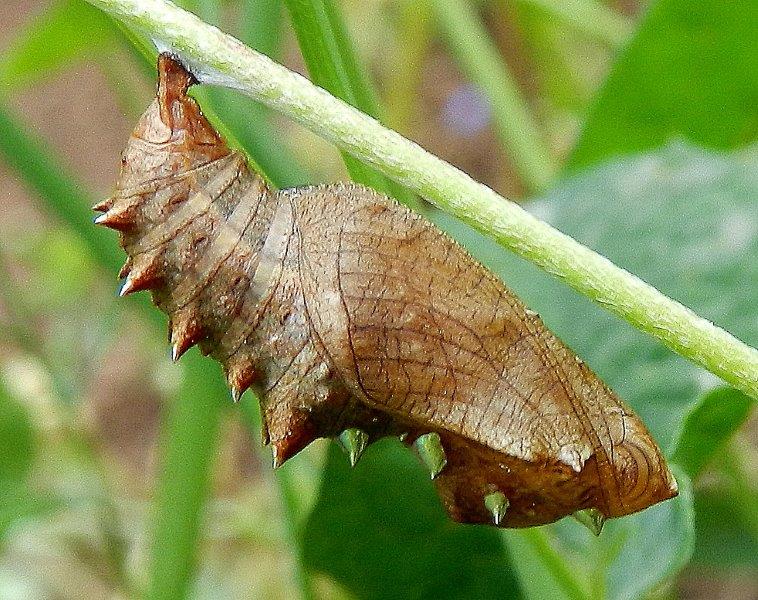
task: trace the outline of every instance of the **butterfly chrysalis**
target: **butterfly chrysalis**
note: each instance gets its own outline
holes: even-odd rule
[[[539,525],[576,513],[596,527],[606,518],[624,516],[676,495],[676,483],[661,453],[640,419],[543,325],[541,319],[453,240],[421,217],[367,187],[344,183],[274,191],[250,168],[241,152],[230,150],[186,92],[194,79],[177,60],[164,53],[159,59],[158,95],[142,116],[124,151],[116,194],[94,208],[104,213],[95,222],[118,230],[128,259],[120,275],[126,277],[121,294],[150,289],[156,305],[169,315],[173,358],[178,359],[193,343],[222,363],[235,400],[251,385],[259,393],[266,442],[272,445],[276,467],[318,437],[338,437],[355,463],[366,444],[383,436],[397,436],[415,448],[430,470],[446,510],[457,521],[512,527]]]

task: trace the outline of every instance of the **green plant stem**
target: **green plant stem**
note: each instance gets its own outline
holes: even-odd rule
[[[447,0],[430,0],[439,26],[447,38],[452,52],[466,74],[483,92],[489,103],[498,136],[526,187],[532,192],[546,190],[558,170],[543,139],[543,135],[519,89],[517,82],[503,61],[500,53],[491,40],[472,4],[468,2],[451,2]]]
[[[608,44],[613,47],[620,47],[630,38],[634,26],[623,16],[596,0],[517,0],[522,4],[535,6],[540,8],[548,15],[564,21],[576,30],[590,37]]]
[[[459,170],[312,84],[306,79],[252,50],[237,40],[164,0],[87,0],[132,26],[143,30],[181,54],[203,82],[233,87],[280,111],[454,215],[517,254],[539,266],[639,329],[655,337],[672,350],[707,369],[752,397],[758,398],[758,351],[658,291],[635,276],[541,221]]]

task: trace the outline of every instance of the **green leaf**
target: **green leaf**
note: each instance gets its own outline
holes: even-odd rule
[[[595,547],[598,560],[595,564],[597,576],[602,576],[603,572],[596,569],[603,566],[603,558],[618,548],[618,552],[605,571],[606,597],[617,600],[633,599],[643,597],[662,582],[678,573],[688,562],[692,554],[695,540],[693,500],[690,480],[684,472],[673,468],[679,487],[679,495],[673,499],[626,518],[610,521],[599,538],[593,538],[591,542]]]
[[[303,539],[304,561],[309,568],[330,575],[359,599],[427,598],[516,598],[520,596],[518,585],[511,573],[499,533],[494,528],[454,524],[447,518],[426,471],[412,453],[396,441],[387,439],[370,445],[354,469],[350,468],[348,459],[335,443],[331,445],[319,498],[307,522]]]
[[[684,136],[702,145],[720,148],[731,148],[754,141],[758,132],[758,37],[754,32],[758,19],[758,4],[753,0],[702,0],[694,4],[689,0],[660,0],[654,2],[640,25],[636,36],[615,64],[588,118],[569,164],[573,168],[594,163],[613,155],[625,154],[658,147],[674,136]]]
[[[94,55],[113,42],[115,29],[112,21],[101,11],[94,8],[82,0],[59,0],[29,23],[17,37],[0,60],[0,85],[9,87],[23,85],[47,77],[53,71],[57,71],[76,59]]]
[[[701,483],[703,493],[699,496],[697,505],[698,511],[697,530],[699,545],[704,548],[696,559],[702,561],[706,556],[712,564],[729,567],[729,563],[734,563],[734,569],[746,564],[753,568],[758,567],[758,553],[754,550],[758,545],[758,482],[754,476],[755,460],[753,449],[747,444],[732,444],[719,452],[718,461],[719,469]]]
[[[687,415],[682,432],[672,459],[686,471],[693,480],[707,465],[716,453],[746,420],[754,403],[752,399],[732,388],[718,388],[705,395]]]

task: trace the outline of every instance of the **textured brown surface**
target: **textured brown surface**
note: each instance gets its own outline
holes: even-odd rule
[[[124,292],[152,289],[155,303],[171,317],[171,340],[177,357],[194,343],[222,362],[235,396],[253,385],[260,394],[267,437],[278,465],[318,437],[335,436],[348,427],[361,428],[371,437],[404,434],[407,443],[428,432],[438,432],[448,462],[435,481],[451,517],[464,522],[492,522],[483,496],[501,491],[510,502],[501,526],[529,526],[550,522],[581,509],[595,507],[607,517],[626,515],[676,495],[676,485],[659,450],[640,420],[498,280],[437,228],[384,196],[358,185],[340,184],[272,192],[217,135],[186,91],[192,80],[179,64],[164,55],[160,60],[160,92],[141,119],[125,150],[117,195],[96,208],[106,212],[98,221],[122,232],[122,244],[128,255]]]

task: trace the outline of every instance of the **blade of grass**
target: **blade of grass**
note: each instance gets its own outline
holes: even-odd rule
[[[230,91],[227,95],[218,99],[219,105],[219,113],[227,120],[236,123],[235,130],[239,140],[245,150],[257,158],[261,166],[280,189],[304,184],[311,180],[309,175],[291,153],[284,140],[273,127],[271,109],[257,102],[242,103],[237,95]],[[241,39],[247,44],[263,54],[277,59],[281,52],[281,41],[284,13],[284,8],[280,0],[243,0],[243,13],[241,25]]]
[[[0,86],[7,88],[26,85],[47,77],[67,64],[82,57],[100,52],[113,44],[113,22],[107,17],[82,0],[59,0],[30,21],[13,40],[0,59]]]
[[[123,261],[123,253],[114,242],[113,234],[91,225],[93,214],[90,208],[92,204],[82,184],[67,176],[65,168],[61,166],[43,141],[32,137],[27,130],[12,114],[4,102],[0,101],[0,153],[8,165],[12,167],[26,184],[35,191],[43,202],[46,209],[76,232],[100,263],[112,272],[118,270]]]
[[[285,0],[304,60],[313,81],[353,105],[374,114],[376,108],[374,98],[363,86],[364,81],[356,79],[351,81],[348,71],[348,65],[335,38],[336,34],[332,27],[325,2],[318,0]],[[379,189],[386,190],[387,184],[384,178],[352,157],[343,153],[343,159],[352,178]]]
[[[535,77],[538,79],[541,93],[550,98],[555,106],[579,114],[583,112],[591,96],[591,92],[588,82],[579,77],[577,69],[582,69],[586,66],[579,62],[566,47],[566,33],[558,22],[545,16],[544,11],[525,2],[510,9],[511,0],[501,0],[496,7],[500,12],[508,10],[515,20],[524,40],[536,70]]]
[[[440,28],[448,40],[452,53],[468,77],[482,90],[490,105],[498,136],[504,149],[512,161],[528,191],[535,192],[547,189],[557,172],[557,165],[551,156],[539,126],[532,116],[530,108],[520,92],[518,85],[489,36],[473,6],[467,2],[450,2],[446,0],[430,0]]]
[[[517,0],[523,4],[538,7],[548,15],[564,22],[572,27],[577,31],[614,47],[620,47],[629,39],[633,30],[633,24],[623,16],[596,0]]]
[[[222,378],[206,368],[208,364],[195,348],[184,364],[186,368],[180,391],[165,420],[162,439],[163,459],[154,501],[156,509],[152,531],[153,539],[150,570],[150,583],[146,597],[151,600],[185,599],[193,579],[200,545],[200,529],[205,505],[209,494],[213,460],[215,454],[223,405],[221,400],[228,396]]]
[[[242,0],[242,21],[240,27],[240,39],[258,51],[272,58],[278,58],[281,50],[281,38],[284,14],[284,9],[281,0]]]
[[[380,112],[376,96],[355,54],[341,15],[332,0],[285,0],[303,57],[314,82],[364,112],[376,117]],[[404,188],[343,151],[343,159],[350,175],[354,180],[391,195],[407,205],[418,208],[418,203],[415,197]]]
[[[162,463],[155,503],[155,535],[152,541],[150,598],[182,598],[189,587],[197,554],[199,529],[202,519],[202,508],[208,492],[211,460],[215,447],[221,405],[218,399],[227,396],[219,376],[209,376],[208,367],[211,363],[192,352],[185,363],[185,380],[164,421],[164,442]],[[26,184],[36,192],[47,211],[69,226],[72,231],[80,237],[103,268],[111,273],[116,272],[124,260],[112,234],[92,225],[91,200],[84,191],[84,186],[65,174],[66,170],[41,141],[30,136],[4,105],[0,102],[0,154]],[[153,323],[165,329],[165,319],[150,305],[147,297],[137,299]]]
[[[293,72],[248,48],[232,37],[208,25],[165,0],[87,0],[134,27],[152,33],[161,45],[175,49],[203,83],[232,87],[275,108],[434,203],[441,208],[552,275],[682,356],[707,369],[750,396],[758,398],[758,351],[597,253],[557,230],[440,159]]]
[[[384,94],[384,102],[387,108],[387,119],[390,126],[399,131],[407,131],[416,111],[425,59],[431,43],[431,12],[427,1],[401,0],[398,4],[397,26],[395,35],[396,57],[390,62],[391,66],[386,72],[386,90]]]
[[[322,29],[317,33],[322,37],[332,36],[338,53],[330,57],[333,61],[341,60],[344,72],[347,89],[351,90],[357,103],[371,109],[375,116],[379,116],[382,112],[378,102],[377,95],[367,71],[361,63],[347,29],[342,13],[334,0],[311,0],[311,5],[315,6],[314,15],[318,10],[318,5],[322,6],[327,19],[330,29]],[[302,8],[297,15],[302,16]],[[318,56],[312,56],[313,60]]]
[[[300,480],[292,474],[288,464],[275,470],[275,479],[279,487],[285,518],[285,524],[290,542],[296,550],[292,553],[297,565],[294,574],[301,596],[305,600],[311,600],[318,597],[314,589],[306,567],[303,560],[303,553],[297,550],[301,534],[301,524],[305,515],[302,506],[303,487]],[[261,424],[259,411],[255,407],[256,402],[244,401],[239,404],[243,418],[242,422],[252,439],[259,437]]]

